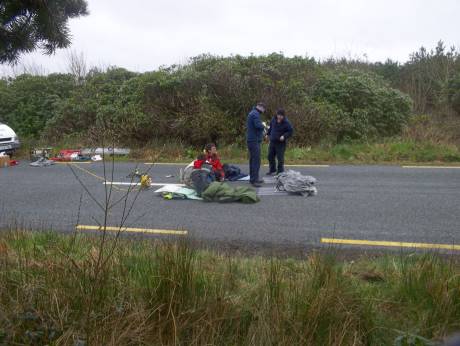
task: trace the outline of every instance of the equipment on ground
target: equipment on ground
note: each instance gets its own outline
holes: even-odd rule
[[[150,187],[152,182],[152,180],[150,176],[146,174],[145,174],[141,176],[140,179],[141,188],[143,188],[145,189]]]
[[[278,174],[275,178],[276,183],[275,186],[275,191],[285,191],[289,193],[298,194],[305,196],[313,196],[317,195],[317,189],[315,185],[317,181],[315,177],[302,175],[299,171],[289,170]]]

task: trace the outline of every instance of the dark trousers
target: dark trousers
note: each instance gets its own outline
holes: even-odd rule
[[[279,173],[284,172],[284,157],[286,146],[286,142],[270,141],[268,155],[269,167],[269,171],[273,173],[274,172],[275,172]],[[276,158],[278,161],[278,165],[276,168]]]
[[[248,149],[249,153],[249,162],[250,178],[250,182],[253,183],[259,181],[259,173],[261,162],[261,143],[259,142],[247,142]]]

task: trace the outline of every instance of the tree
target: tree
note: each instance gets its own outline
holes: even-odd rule
[[[74,88],[75,83],[72,75],[68,74],[51,74],[47,76],[35,76],[24,74],[13,79],[7,80],[0,80],[0,114],[0,120],[5,122],[12,127],[21,136],[38,138],[42,132],[45,126],[47,121],[55,115],[57,106],[61,100],[69,98],[71,92]]]
[[[68,72],[72,75],[73,75],[77,84],[82,84],[87,74],[87,68],[86,59],[83,53],[83,52],[78,53],[75,51],[70,51],[69,55],[68,56]]]
[[[22,53],[30,52],[38,48],[42,49],[46,54],[50,54],[54,53],[56,49],[70,46],[70,32],[68,26],[68,19],[88,14],[86,0],[2,0],[0,3],[0,63],[9,63],[14,64]]]

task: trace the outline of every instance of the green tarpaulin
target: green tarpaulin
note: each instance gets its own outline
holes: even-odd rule
[[[233,187],[226,183],[218,182],[212,182],[209,186],[202,194],[203,200],[209,202],[218,202],[223,203],[234,202],[251,203],[255,203],[259,201],[258,197],[255,190],[249,187],[241,186]]]

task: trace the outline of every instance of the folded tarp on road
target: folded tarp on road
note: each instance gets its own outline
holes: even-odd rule
[[[281,173],[275,177],[276,183],[274,188],[278,191],[284,191],[289,193],[302,195],[305,196],[313,196],[317,195],[317,190],[315,186],[317,180],[315,177],[302,175],[299,171],[289,170],[288,171]]]
[[[35,167],[44,167],[52,165],[54,165],[55,162],[47,159],[43,157],[34,162],[30,163],[30,166]]]
[[[227,203],[231,202],[254,203],[258,202],[259,200],[255,190],[249,187],[241,186],[233,187],[226,183],[218,182],[212,182],[208,187],[202,194],[203,201],[212,202]]]

